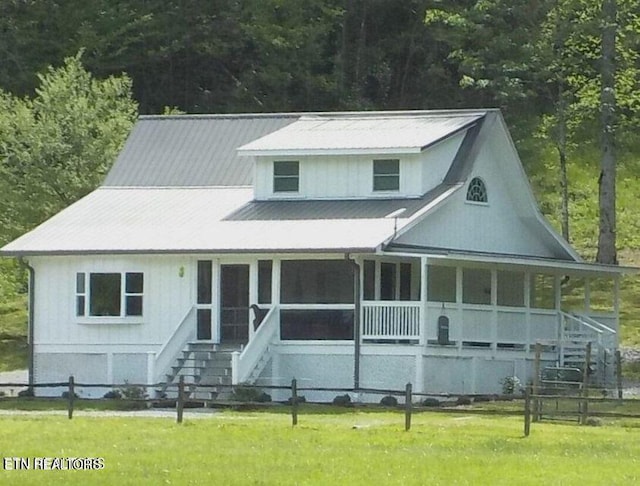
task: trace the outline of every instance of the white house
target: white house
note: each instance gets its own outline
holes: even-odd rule
[[[168,383],[181,374],[201,384],[252,383],[283,386],[295,377],[301,387],[402,389],[409,381],[416,392],[490,393],[500,391],[503,378],[516,375],[524,382],[532,378],[535,343],[541,343],[544,364],[580,364],[586,341],[594,342],[595,378],[602,381],[613,377],[613,351],[617,348],[619,267],[585,263],[542,217],[501,114],[491,110],[141,117],[102,187],[2,249],[0,254],[24,258],[31,268],[30,334],[32,350],[31,380],[36,383],[65,381],[72,374],[79,383]],[[88,397],[106,391],[86,388],[80,391]],[[304,393],[311,399],[333,397],[328,394]]]

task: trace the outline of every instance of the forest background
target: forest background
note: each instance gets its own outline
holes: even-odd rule
[[[0,7],[0,247],[97,187],[115,158],[138,114],[275,112],[308,111],[501,108],[543,212],[589,261],[596,257],[599,225],[598,196],[602,152],[603,34],[609,24],[615,28],[614,86],[615,115],[606,128],[614,134],[617,165],[617,249],[622,264],[640,264],[640,202],[637,196],[640,165],[640,4],[634,0],[165,0],[2,0]],[[15,322],[8,327],[23,330],[26,280],[20,263],[12,259],[0,259],[0,315]],[[640,344],[640,293],[635,278],[625,294],[625,342]],[[616,6],[615,22],[607,22],[602,8]]]

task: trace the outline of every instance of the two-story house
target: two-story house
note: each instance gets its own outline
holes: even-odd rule
[[[70,374],[80,383],[139,383],[153,385],[175,381],[180,373],[201,384],[252,383],[283,386],[295,377],[305,387],[401,389],[410,381],[417,392],[492,393],[500,390],[503,378],[516,375],[524,382],[532,378],[535,343],[542,343],[543,363],[579,364],[585,342],[593,341],[596,375],[601,381],[613,376],[613,351],[617,348],[619,268],[585,263],[542,217],[501,114],[494,110],[141,117],[102,186],[32,231],[4,247],[1,254],[23,257],[31,269],[30,333],[32,353],[31,380],[35,383],[65,381]],[[328,399],[336,393],[306,393],[308,399]],[[84,396],[98,396],[106,390],[80,389]]]

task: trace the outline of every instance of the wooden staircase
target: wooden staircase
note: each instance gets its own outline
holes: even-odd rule
[[[563,367],[571,367],[583,369],[586,360],[587,344],[591,342],[590,370],[591,382],[600,386],[605,386],[610,383],[614,375],[615,361],[615,331],[587,317],[562,313],[562,334],[559,349],[559,365]]]
[[[166,374],[166,379],[156,392],[159,397],[176,398],[180,376],[184,376],[188,398],[195,400],[205,400],[224,399],[229,397],[231,392],[231,357],[233,352],[241,349],[240,345],[217,344],[206,342],[190,342],[184,348],[172,367],[170,373]]]

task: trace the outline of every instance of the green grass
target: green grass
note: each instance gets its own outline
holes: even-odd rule
[[[26,300],[26,296],[20,296],[0,304],[0,372],[20,369],[24,369],[27,365],[27,321]]]
[[[172,418],[114,418],[76,417],[71,421],[59,416],[24,416],[0,417],[0,448],[4,457],[102,457],[106,468],[96,471],[0,471],[0,482],[4,484],[220,484],[228,485],[350,484],[473,484],[509,485],[518,484],[596,485],[635,484],[640,478],[640,443],[633,428],[620,426],[588,427],[544,423],[533,424],[530,438],[522,437],[522,419],[422,413],[414,415],[412,430],[404,433],[402,413],[352,413],[336,415],[301,415],[298,427],[292,429],[288,415],[267,413],[220,413],[204,419],[187,418],[184,424],[178,426]]]

